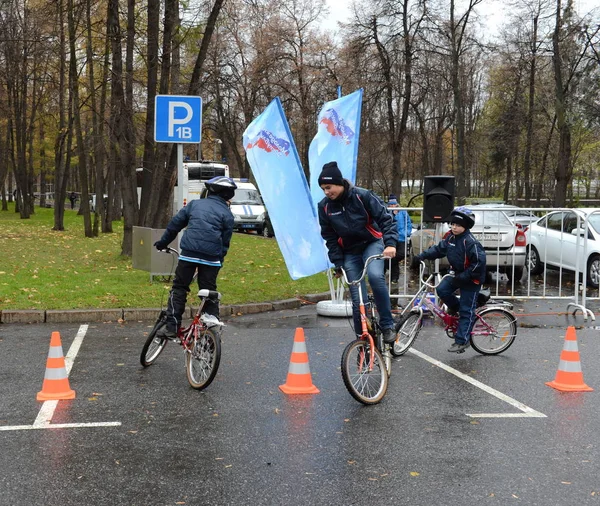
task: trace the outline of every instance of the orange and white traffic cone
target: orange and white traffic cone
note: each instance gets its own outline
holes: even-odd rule
[[[555,379],[550,382],[546,382],[547,385],[560,391],[571,392],[588,392],[594,390],[584,383],[577,342],[575,328],[569,325],[566,332],[565,340],[563,349],[561,353],[558,369]]]
[[[285,394],[315,394],[321,392],[313,385],[310,371],[305,339],[303,328],[296,328],[293,347],[291,355],[286,384],[278,386]]]
[[[52,332],[50,346],[47,361],[47,365],[44,379],[42,389],[37,395],[37,400],[59,400],[74,399],[77,393],[70,388],[65,363],[60,336],[59,332]]]

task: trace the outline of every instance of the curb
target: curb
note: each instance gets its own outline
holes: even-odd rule
[[[128,309],[86,309],[64,310],[0,310],[0,323],[7,324],[73,323],[128,321],[136,321],[155,320],[161,308],[138,308]],[[315,304],[320,301],[329,299],[331,296],[330,292],[315,294],[309,294],[301,297],[269,302],[253,303],[233,305],[224,305],[220,307],[221,317],[237,316],[282,310],[297,309],[304,305]],[[196,308],[188,307],[184,316],[191,318]]]

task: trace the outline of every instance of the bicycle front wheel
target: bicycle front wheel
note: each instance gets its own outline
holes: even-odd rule
[[[476,352],[485,355],[496,355],[508,349],[512,344],[516,338],[517,330],[516,318],[510,311],[500,308],[489,307],[482,310],[477,314],[477,319],[471,334],[471,345]]]
[[[199,331],[199,332],[192,345],[191,349],[186,351],[186,369],[188,381],[193,388],[201,390],[209,386],[215,377],[220,363],[221,351],[221,344],[220,337],[210,329]]]
[[[395,328],[396,332],[396,339],[390,348],[391,354],[397,357],[404,355],[413,344],[417,337],[422,325],[422,319],[419,313],[415,312],[410,312],[397,323]]]
[[[371,349],[368,341],[362,339],[358,339],[350,343],[345,349],[342,355],[341,364],[341,370],[344,383],[350,394],[358,401],[364,404],[369,405],[378,403],[382,400],[386,393],[388,385],[388,376],[381,353],[375,348],[372,360],[371,357]]]
[[[142,366],[147,367],[151,365],[158,357],[166,346],[167,340],[156,336],[157,332],[166,325],[165,315],[166,315],[165,311],[161,311],[161,312],[142,349],[140,357],[140,362]]]

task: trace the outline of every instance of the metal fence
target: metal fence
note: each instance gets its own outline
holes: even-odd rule
[[[492,296],[508,299],[520,299],[565,300],[567,310],[581,311],[586,320],[588,316],[595,320],[594,313],[586,307],[586,301],[600,300],[598,285],[600,278],[600,233],[600,208],[596,211],[592,209],[581,210],[566,208],[520,208],[486,205],[487,206],[468,206],[477,212],[476,224],[472,231],[484,246],[486,251],[488,275],[485,287],[491,288]],[[400,265],[400,278],[397,284],[391,283],[391,270],[387,273],[391,298],[399,303],[412,297],[418,288],[418,270],[410,267],[415,254],[440,241],[448,228],[446,224],[424,224],[422,218],[423,208],[390,208],[390,211],[405,210],[412,214],[413,231],[405,247],[405,259]],[[503,220],[497,220],[494,213],[502,212],[512,223],[523,222],[516,228],[509,228],[502,225]],[[543,267],[539,274],[532,273],[531,264],[532,242],[536,242],[532,252]],[[515,246],[516,238],[512,247],[507,246],[510,233],[520,236],[519,243],[525,242],[523,246]],[[436,272],[444,272],[445,263],[437,260],[431,268]],[[532,237],[533,228],[536,236]]]

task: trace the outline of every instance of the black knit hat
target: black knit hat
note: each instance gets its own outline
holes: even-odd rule
[[[337,162],[333,161],[325,164],[319,177],[318,182],[319,186],[326,185],[335,185],[344,186],[344,179],[340,170],[338,167]]]

